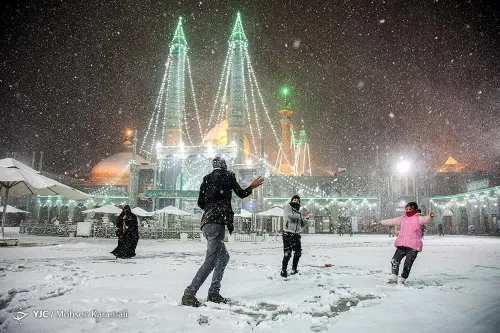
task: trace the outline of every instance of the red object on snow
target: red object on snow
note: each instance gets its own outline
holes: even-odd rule
[[[331,267],[334,265],[330,264],[325,264],[324,267]]]

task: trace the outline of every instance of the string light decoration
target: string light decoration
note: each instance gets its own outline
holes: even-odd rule
[[[299,133],[299,137],[297,140],[293,128],[294,127],[290,128],[290,134],[291,138],[290,143],[290,147],[293,152],[294,159],[293,164],[289,164],[287,156],[281,146],[278,153],[278,157],[275,164],[275,169],[279,169],[283,162],[283,159],[285,159],[291,168],[294,175],[311,175],[312,171],[312,167],[310,157],[310,153],[309,144],[303,122],[302,123],[302,127]]]
[[[244,31],[240,13],[238,13],[230,36],[229,44],[213,106],[208,121],[202,125],[196,101],[196,96],[191,71],[191,63],[188,56],[188,49],[180,18],[172,41],[159,94],[141,146],[139,151],[146,152],[150,156],[154,156],[157,145],[163,146],[168,145],[168,129],[174,128],[186,135],[190,153],[197,152],[193,133],[196,127],[188,121],[195,118],[198,124],[197,130],[201,136],[224,119],[229,110],[229,128],[242,129],[228,134],[234,137],[228,139],[229,146],[237,146],[237,154],[250,153],[244,151],[243,141],[238,136],[245,132],[250,135],[251,155],[258,160],[262,160],[261,145],[264,139],[264,128],[268,128],[279,151],[282,151],[282,143],[263,98],[249,54],[247,38]],[[160,157],[160,175],[180,172],[185,178],[193,178],[190,187],[202,179],[200,165],[206,166],[211,148],[207,146],[200,146],[198,152],[204,156],[198,161],[185,162],[189,155],[183,153],[184,146],[182,141],[177,143],[178,153],[169,146],[165,158]],[[292,132],[294,151],[294,161],[289,161],[285,155],[286,164],[294,165],[295,174],[310,174],[311,167],[307,137],[303,127],[297,140]],[[291,186],[300,188],[302,193],[311,197],[326,196],[326,192],[317,188],[310,188],[296,177],[284,174],[282,178]],[[185,79],[188,79],[195,112],[194,116],[189,117],[184,109],[185,103]],[[265,158],[261,163],[274,174],[281,174],[279,168],[274,168]],[[179,158],[171,160],[170,155]],[[184,189],[182,183],[180,189]],[[173,113],[174,108],[177,113]],[[235,135],[238,140],[234,140]]]
[[[203,156],[199,155],[197,159],[181,160],[181,168],[183,176],[187,181],[182,184],[178,184],[178,190],[198,190],[205,175],[210,172],[211,168],[211,162]],[[177,159],[162,159],[159,164],[160,170],[170,170],[178,166],[179,160]]]
[[[342,206],[351,209],[366,209],[373,211],[377,208],[378,204],[377,205],[378,197],[337,197],[333,198],[326,193],[326,191],[316,188],[314,189],[301,182],[301,178],[287,175],[281,175],[280,178],[284,180],[292,188],[298,188],[302,201],[306,207],[310,207],[314,206],[317,209],[330,209],[332,205]],[[264,201],[270,206],[283,205],[289,202],[290,198],[278,197],[268,198],[270,197],[264,197]],[[276,168],[268,161],[264,159],[263,161],[265,168],[274,169]],[[271,184],[268,186],[272,186],[272,178],[267,179]],[[251,157],[257,157],[251,153],[250,153]],[[319,202],[325,202],[322,204]]]
[[[244,31],[239,11],[229,41],[229,45],[214,103],[206,129],[202,124],[196,100],[196,96],[191,71],[191,63],[188,56],[188,48],[182,25],[183,20],[180,18],[172,40],[159,93],[140,147],[139,152],[148,156],[150,161],[154,155],[157,145],[168,146],[168,129],[177,129],[181,134],[181,140],[175,144],[182,144],[182,133],[186,136],[188,144],[192,146],[195,140],[192,133],[195,126],[190,125],[190,120],[196,119],[199,134],[201,139],[207,131],[225,118],[226,109],[228,104],[230,109],[229,121],[231,128],[247,129],[250,136],[251,149],[257,153],[260,149],[259,144],[263,139],[262,122],[266,121],[273,135],[276,144],[281,150],[281,142],[263,99],[249,55],[247,38]],[[188,78],[195,114],[190,117],[185,109],[185,82]],[[241,149],[243,140],[228,140],[228,144],[235,142]],[[287,161],[291,166],[293,161]],[[242,133],[231,134],[238,136]],[[187,78],[185,74],[187,69]]]
[[[457,207],[465,207],[467,206],[477,208],[481,207],[486,208],[490,208],[498,212],[498,206],[500,199],[500,186],[495,187],[447,196],[437,196],[430,199],[431,206],[439,210]]]
[[[188,55],[188,48],[183,28],[183,23],[182,16],[179,20],[172,40],[164,74],[157,99],[149,122],[140,146],[139,151],[150,157],[154,156],[156,147],[158,143],[165,146],[169,144],[169,131],[174,131],[178,132],[180,136],[179,140],[176,144],[183,142],[183,134],[185,134],[189,145],[193,145],[195,140],[189,126],[189,119],[196,119],[200,137],[201,137],[204,131],[199,113],[191,70],[191,64]],[[186,79],[188,79],[194,111],[192,116],[186,109],[186,97],[185,91]]]
[[[248,129],[248,133],[250,137],[251,150],[258,155],[260,149],[259,142],[264,139],[264,134],[262,131],[263,120],[267,121],[266,126],[270,127],[276,146],[280,149],[282,144],[267,108],[264,102],[250,57],[248,49],[248,41],[242,23],[241,15],[238,11],[236,20],[229,41],[229,47],[224,64],[221,77],[216,95],[215,101],[208,120],[208,128],[212,128],[225,117],[226,103],[229,102],[230,107],[229,122],[231,127]],[[239,140],[235,140],[239,149],[243,148],[244,139],[240,138]],[[295,164],[291,161],[287,161],[290,165]],[[229,143],[232,139],[228,138]]]

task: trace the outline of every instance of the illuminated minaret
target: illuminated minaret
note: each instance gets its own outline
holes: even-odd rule
[[[166,115],[165,130],[166,134],[163,139],[163,146],[170,146],[179,145],[183,141],[182,132],[185,109],[185,77],[186,57],[188,48],[183,30],[182,21],[180,17],[170,48],[170,65],[168,69],[168,85],[166,91],[166,98],[165,107]]]
[[[191,146],[195,144],[194,132],[195,126],[194,121],[188,123],[188,119],[194,119],[196,114],[196,120],[201,138],[203,134],[196,101],[188,51],[189,51],[183,29],[183,19],[179,18],[170,46],[160,87],[143,139],[139,147],[138,154],[145,154],[148,160],[160,160],[178,150],[179,146],[186,144]],[[186,99],[191,103],[188,111],[186,108]]]
[[[310,176],[312,172],[312,168],[311,164],[310,157],[309,145],[307,136],[304,125],[304,121],[301,119],[302,127],[299,133],[299,137],[294,139],[294,149],[295,163],[294,161],[295,169],[295,175],[302,176]]]
[[[244,112],[247,108],[245,104],[246,100],[245,91],[245,57],[248,52],[247,50],[248,44],[243,28],[240,14],[238,11],[236,22],[232,31],[229,43],[229,49],[231,62],[229,82],[229,121],[227,133],[228,139],[228,144],[236,144],[238,151],[235,160],[236,165],[244,162],[245,122],[245,116]]]
[[[280,94],[282,97],[282,101],[280,107],[281,140],[281,144],[282,156],[281,154],[279,169],[281,173],[288,174],[293,174],[292,144],[291,133],[292,129],[291,118],[293,111],[290,107],[290,101],[291,89],[286,86],[281,88]]]

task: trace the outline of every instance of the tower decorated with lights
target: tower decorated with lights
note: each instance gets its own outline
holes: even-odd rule
[[[155,102],[153,111],[138,153],[146,155],[150,159],[156,159],[160,160],[167,155],[172,155],[172,151],[187,144],[192,145],[200,142],[193,137],[202,135],[202,127],[196,100],[191,72],[190,60],[188,54],[189,49],[184,32],[182,19],[180,17],[171,43],[158,95]],[[186,105],[188,96],[190,101],[189,110]],[[195,121],[188,122],[188,117]]]
[[[245,102],[247,102],[245,91],[245,74],[246,70],[245,57],[248,53],[248,43],[243,29],[240,14],[239,12],[229,41],[230,65],[229,104],[229,125],[227,134],[229,143],[236,144],[238,151],[235,160],[236,165],[244,162],[243,150],[244,152],[245,126],[245,120],[244,116],[245,108]]]
[[[233,161],[235,166],[252,163],[260,159],[264,139],[264,130],[268,131],[271,137],[275,139],[273,143],[277,148],[280,141],[262,96],[252,64],[249,53],[249,44],[244,29],[240,13],[237,14],[228,43],[228,49],[214,104],[210,114],[208,124],[209,128],[223,122],[227,111],[228,120],[226,132],[227,136],[223,143],[236,149],[236,154]]]
[[[294,113],[291,106],[291,88],[285,84],[280,90],[280,95],[281,99],[280,106],[281,144],[275,168],[279,170],[279,174],[294,176],[310,176],[312,167],[311,168],[309,144],[303,121],[303,119],[301,128],[298,134],[295,133],[291,118]]]
[[[185,187],[185,178],[190,176],[191,168],[200,171],[195,173],[196,177],[192,182],[201,181],[198,173],[207,172],[208,166],[205,159],[197,159],[193,162],[193,156],[197,156],[199,152],[195,147],[200,143],[203,132],[197,106],[189,56],[189,49],[184,31],[182,18],[179,18],[170,46],[160,87],[149,122],[139,149],[139,153],[146,157],[150,161],[155,161],[157,165],[155,181],[155,188],[157,192],[150,193],[148,197],[153,197],[156,205],[173,204],[175,199],[172,191],[181,190]],[[158,198],[167,198],[168,202],[160,203]]]
[[[283,86],[280,91],[281,98],[280,109],[281,141],[281,148],[280,153],[278,159],[279,169],[280,173],[289,175],[293,174],[292,155],[292,128],[291,117],[293,114],[290,101],[291,88],[287,86]]]
[[[165,105],[166,113],[165,126],[164,130],[166,134],[163,138],[163,146],[173,146],[183,144],[183,123],[185,112],[185,73],[187,49],[187,44],[184,33],[182,23],[182,18],[180,18],[170,47],[170,55],[169,60],[171,63],[167,73],[169,77],[166,93],[166,101]]]
[[[291,119],[293,113],[290,102],[291,88],[285,86],[282,92],[282,102],[280,108],[281,138],[275,127],[263,99],[249,54],[249,44],[244,29],[241,14],[237,13],[228,42],[228,48],[213,106],[207,118],[202,121],[197,107],[196,98],[190,66],[189,49],[183,26],[183,20],[179,19],[172,39],[158,96],[155,101],[154,108],[138,153],[157,165],[154,188],[147,191],[143,197],[153,198],[155,205],[175,204],[180,206],[189,199],[195,197],[204,176],[212,170],[211,161],[218,154],[226,159],[229,168],[235,172],[242,186],[246,186],[258,175],[269,176],[273,174],[293,176],[310,174],[307,140],[304,130],[295,140]],[[280,152],[281,161],[277,168],[272,166],[264,149]],[[257,191],[255,196],[248,200],[258,202],[265,190],[265,186]]]
[[[159,93],[139,151],[151,161],[157,161],[158,165],[155,189],[148,192],[149,197],[168,199],[168,204],[175,204],[171,200],[192,194],[199,189],[203,176],[211,171],[211,161],[215,155],[222,155],[239,176],[246,179],[251,177],[261,165],[258,152],[262,142],[258,112],[265,109],[248,54],[248,44],[243,28],[239,12],[229,40],[229,46],[218,91],[208,123],[200,120],[190,67],[189,50],[184,32],[182,19],[179,19],[171,44]],[[248,156],[252,150],[255,154],[255,159],[249,163]],[[166,201],[162,203],[157,200],[156,204],[164,205]]]
[[[310,158],[309,143],[302,119],[302,126],[297,138],[294,137],[293,141],[294,153],[294,171],[295,175],[302,176],[311,176],[311,165]]]

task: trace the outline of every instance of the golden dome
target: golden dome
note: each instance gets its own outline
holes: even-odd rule
[[[203,138],[203,144],[207,145],[209,142],[213,146],[224,146],[228,145],[227,131],[229,126],[228,125],[228,120],[227,118],[222,121],[214,126]],[[250,152],[250,143],[247,136],[245,134],[244,143],[245,158],[247,158]]]
[[[439,172],[459,172],[466,168],[468,166],[467,165],[462,163],[458,163],[451,155],[440,169],[439,167],[438,173]]]
[[[108,157],[95,165],[92,170],[90,176],[90,183],[94,184],[103,185],[112,183],[115,185],[128,185],[130,173],[130,168],[126,168],[132,157],[132,152],[123,152]],[[136,164],[148,163],[145,159],[137,155],[136,156]]]

